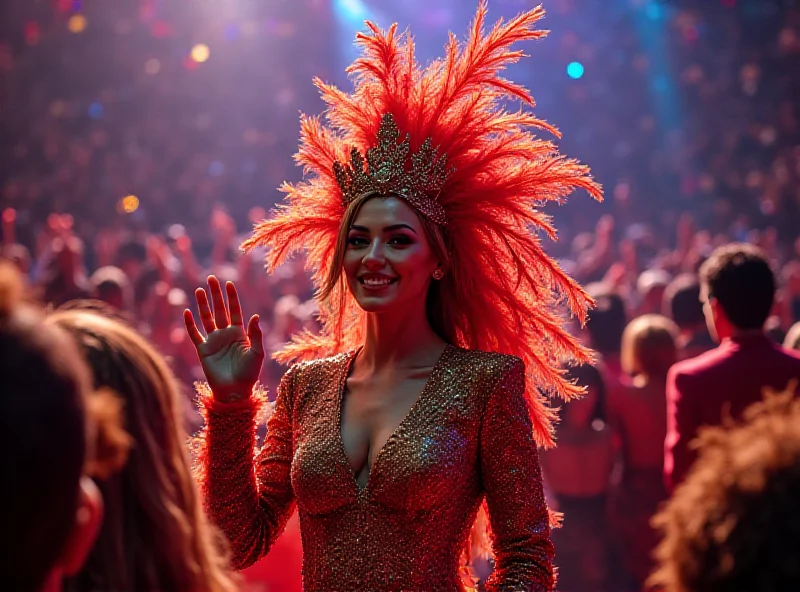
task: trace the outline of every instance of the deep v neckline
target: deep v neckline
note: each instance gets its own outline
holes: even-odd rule
[[[401,421],[394,429],[379,450],[371,467],[364,488],[360,485],[345,447],[342,432],[343,423],[342,416],[343,404],[347,380],[352,370],[353,365],[361,348],[352,351],[346,364],[338,386],[337,409],[338,426],[336,432],[336,436],[342,458],[347,468],[350,479],[359,496],[364,495],[370,490],[372,479],[383,453],[410,420],[417,409],[425,399],[440,368],[452,346],[448,343],[444,348],[419,394]],[[366,462],[369,463],[369,454]]]

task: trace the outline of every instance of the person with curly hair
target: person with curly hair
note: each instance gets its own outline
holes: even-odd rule
[[[793,395],[794,385],[784,393],[771,395],[747,409],[739,423],[730,419],[721,426],[701,429],[697,442],[698,459],[685,480],[675,491],[673,497],[653,520],[653,525],[665,535],[655,553],[658,566],[648,582],[666,592],[783,592],[800,590],[800,428],[800,400]]]

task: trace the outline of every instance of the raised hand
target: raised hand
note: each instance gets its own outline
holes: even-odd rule
[[[232,282],[227,282],[225,288],[228,297],[229,311],[226,307],[221,285],[217,278],[212,275],[207,278],[213,306],[213,313],[205,290],[199,287],[195,293],[201,323],[206,333],[205,339],[197,326],[190,310],[184,310],[184,320],[188,334],[195,347],[205,375],[215,399],[226,402],[249,397],[259,376],[264,357],[263,338],[256,314],[250,318],[245,332],[241,307],[236,288]]]

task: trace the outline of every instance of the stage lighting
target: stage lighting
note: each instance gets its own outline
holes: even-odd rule
[[[139,199],[134,195],[128,195],[121,199],[119,206],[121,211],[125,213],[130,214],[134,212],[138,209],[139,205]]]
[[[575,79],[579,79],[583,76],[584,72],[584,67],[581,63],[577,62],[571,62],[567,67],[567,73],[570,78]]]
[[[210,56],[210,50],[208,46],[201,43],[194,46],[191,51],[191,56],[194,61],[201,63],[207,61]]]
[[[88,109],[88,115],[93,119],[99,119],[103,116],[104,110],[103,105],[98,102],[93,102]]]
[[[360,23],[369,17],[367,8],[361,0],[337,0],[334,5],[337,12],[346,20]]]
[[[68,19],[67,24],[69,30],[73,33],[81,33],[86,29],[87,25],[87,21],[86,17],[80,14],[75,14]]]

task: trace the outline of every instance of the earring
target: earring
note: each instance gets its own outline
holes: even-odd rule
[[[436,280],[441,280],[444,276],[444,271],[440,269],[436,269],[433,273],[433,278]]]

